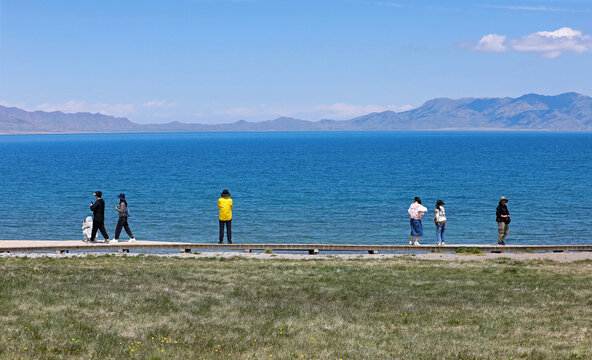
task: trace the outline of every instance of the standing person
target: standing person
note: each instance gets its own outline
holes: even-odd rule
[[[82,224],[82,228],[84,240],[82,241],[87,242],[90,240],[91,235],[92,223],[93,225],[92,217],[88,216],[83,222]]]
[[[104,217],[105,203],[102,198],[102,191],[97,191],[93,194],[96,199],[95,203],[91,202],[90,209],[93,213],[93,219],[91,237],[90,242],[94,244],[97,232],[99,229],[105,240],[105,244],[109,242],[109,237],[106,231],[104,224]]]
[[[506,205],[510,201],[504,197],[506,196],[501,196],[499,203],[496,210],[496,220],[498,224],[498,245],[506,245],[504,240],[509,232],[509,225],[511,221],[510,214]]]
[[[411,204],[407,212],[410,214],[410,220],[411,232],[409,245],[421,245],[418,241],[419,237],[423,236],[423,228],[421,220],[424,214],[428,209],[421,204],[421,200],[418,196],[414,198],[414,203]],[[415,241],[413,241],[415,237]]]
[[[127,202],[125,198],[125,194],[121,192],[117,197],[119,200],[119,206],[116,206],[115,208],[119,215],[118,223],[117,223],[115,231],[115,237],[114,242],[118,242],[119,236],[121,232],[122,226],[130,238],[129,242],[135,242],[135,239],[129,227],[128,222],[129,211]]]
[[[441,200],[437,200],[435,205],[434,216],[434,220],[436,227],[436,231],[437,245],[445,245],[445,240],[446,220],[445,210],[443,206],[441,206],[446,204]]]
[[[224,232],[224,226],[226,226],[228,244],[232,244],[231,237],[231,227],[232,213],[233,201],[230,197],[230,192],[226,189],[224,189],[221,194],[221,196],[218,200],[217,203],[219,210],[219,244],[223,244]]]

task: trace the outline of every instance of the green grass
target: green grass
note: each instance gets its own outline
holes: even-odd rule
[[[484,261],[443,262],[418,260],[412,257],[378,260],[286,260],[210,259],[102,256],[83,258],[0,258],[0,359],[126,359],[476,359],[592,359],[592,261],[563,264],[541,261],[518,262],[507,258]]]
[[[480,254],[482,253],[480,249],[478,248],[457,248],[455,252],[458,254]]]

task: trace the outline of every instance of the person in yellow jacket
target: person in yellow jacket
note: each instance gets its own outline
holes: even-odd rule
[[[224,226],[226,226],[228,244],[232,244],[231,237],[231,227],[232,213],[233,201],[230,197],[230,192],[226,189],[224,189],[221,194],[221,196],[218,200],[217,203],[219,210],[219,244],[223,244],[224,232]]]

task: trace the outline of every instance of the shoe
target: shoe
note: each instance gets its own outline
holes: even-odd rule
[[[409,244],[410,245],[412,246],[413,245],[413,241],[410,241]]]
[[[134,238],[130,238],[129,242],[136,242],[136,239]]]
[[[441,246],[442,244],[443,243],[439,242],[438,241],[437,246]]]
[[[110,240],[109,239],[105,239],[104,242],[105,244],[106,242],[106,244],[110,242]]]
[[[503,242],[498,242],[498,245],[503,246],[507,245],[504,243],[506,242],[501,241]]]
[[[444,246],[445,244],[444,240],[442,243],[441,241],[441,245]]]
[[[228,244],[232,244],[232,241],[228,241]]]
[[[414,244],[415,246],[419,246],[420,244],[417,240]]]
[[[218,244],[223,244],[223,241],[219,241]]]
[[[117,239],[115,239],[110,242],[114,243],[118,243],[120,241]]]

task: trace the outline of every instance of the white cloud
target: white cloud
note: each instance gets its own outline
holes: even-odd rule
[[[473,48],[478,51],[491,52],[503,52],[507,51],[507,47],[505,43],[507,37],[502,35],[493,34],[489,34],[482,37],[478,43]]]
[[[555,58],[566,52],[582,53],[588,51],[592,51],[592,37],[587,35],[583,35],[581,31],[574,30],[566,26],[555,31],[542,31],[532,34],[510,41],[512,48],[517,51],[530,52],[537,52],[541,53],[544,58]]]
[[[140,105],[131,103],[116,103],[112,104],[99,102],[95,103],[89,103],[85,101],[71,100],[61,103],[43,103],[35,105],[31,105],[24,102],[14,103],[9,103],[4,101],[0,101],[0,105],[11,107],[17,107],[29,111],[43,111],[48,112],[59,111],[67,113],[85,112],[124,117],[141,113],[157,108],[171,108],[176,106],[177,104],[173,102],[169,102],[164,100],[152,101],[147,102]]]
[[[406,111],[412,109],[411,105],[396,106],[394,105],[363,105],[340,103],[324,104],[308,106],[297,106],[289,107],[260,105],[249,107],[238,107],[223,109],[211,110],[214,115],[235,119],[242,119],[254,121],[265,120],[284,116],[310,120],[329,119],[341,120],[348,119],[374,112],[380,112],[389,110],[397,112]]]
[[[550,59],[559,57],[566,52],[571,52],[580,54],[588,51],[592,51],[592,36],[585,35],[580,31],[572,29],[568,27],[564,27],[554,31],[541,31],[515,39],[506,40],[506,36],[493,34],[486,35],[475,45],[471,48],[478,51],[503,52],[508,51],[508,47],[516,51],[523,52],[533,52],[540,53],[541,57]]]
[[[370,104],[364,105],[341,103],[323,104],[304,106],[281,106],[261,104],[250,106],[243,106],[224,108],[216,104],[202,104],[201,107],[188,112],[189,109],[179,109],[175,103],[162,100],[157,100],[136,104],[118,103],[114,104],[104,103],[89,103],[85,101],[71,100],[63,103],[46,103],[31,105],[23,102],[17,103],[9,103],[5,101],[0,101],[0,105],[11,107],[17,107],[29,111],[59,111],[67,113],[83,112],[98,113],[121,117],[126,117],[133,121],[144,123],[156,123],[174,120],[188,122],[198,121],[196,122],[216,123],[231,122],[239,120],[258,121],[269,120],[284,116],[310,120],[328,119],[341,120],[349,119],[374,112],[391,111],[400,112],[412,109],[411,105],[398,106],[394,105],[380,105]]]
[[[173,102],[168,102],[164,100],[159,100],[161,101],[153,100],[155,101],[150,101],[143,104],[144,107],[165,107],[169,108],[171,107],[175,107],[177,104]]]

